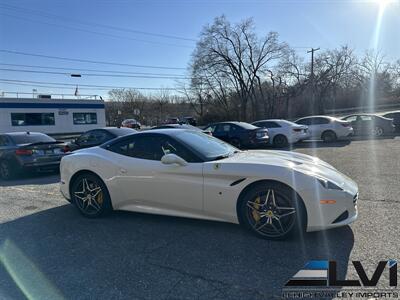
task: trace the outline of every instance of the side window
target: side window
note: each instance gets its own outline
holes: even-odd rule
[[[309,118],[305,119],[298,120],[296,123],[298,124],[305,125],[311,125],[311,119]]]
[[[167,137],[154,135],[156,136],[144,136],[131,138],[112,145],[108,150],[123,155],[135,158],[143,159],[160,161],[162,157],[167,154],[175,154],[179,156],[188,162],[200,162],[200,160],[196,157],[187,149],[177,142]]]
[[[281,127],[280,125],[274,122],[268,121],[263,123],[263,127],[268,128],[276,128]]]
[[[215,129],[215,132],[221,134],[221,133],[225,133],[229,132],[230,128],[230,124],[218,124]]]
[[[84,143],[88,141],[90,134],[90,132],[89,132],[82,134],[79,138],[78,136],[77,142],[80,143]]]
[[[313,125],[317,125],[328,124],[330,122],[329,119],[325,118],[314,118],[312,119],[312,123]]]
[[[105,142],[108,138],[109,134],[107,132],[100,130],[96,131],[93,131],[93,134],[92,132],[91,137],[93,137],[93,141],[100,142]]]
[[[363,115],[365,116],[361,116],[362,121],[371,121],[372,120],[372,116]]]
[[[230,125],[230,133],[234,133],[239,131],[242,129],[238,126],[234,125]]]
[[[213,133],[215,132],[213,131],[215,131],[217,126],[215,125],[211,125],[207,127],[202,131],[207,131]]]
[[[357,120],[357,116],[350,116],[344,119],[349,122],[353,122]]]
[[[164,138],[161,147],[162,147],[163,155],[170,154],[175,154],[180,157],[184,159],[185,161],[194,163],[196,162],[200,162],[200,160],[196,157],[187,149],[179,143],[169,138]]]
[[[160,160],[164,153],[162,149],[162,141],[159,137],[153,136],[141,136],[126,140],[121,142],[113,145],[110,148],[110,150],[119,154],[141,159],[154,160]]]
[[[225,132],[229,132],[231,129],[231,125],[229,124],[223,124],[222,127],[222,131]]]

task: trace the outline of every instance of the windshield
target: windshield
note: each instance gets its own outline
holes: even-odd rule
[[[23,135],[12,135],[10,136],[14,143],[18,145],[21,144],[43,143],[48,143],[55,142],[55,139],[43,134],[25,134]]]
[[[194,131],[182,131],[174,137],[178,140],[190,148],[193,149],[206,159],[207,161],[212,160],[219,159],[230,156],[237,151],[239,151],[238,149],[218,139],[202,133]]]

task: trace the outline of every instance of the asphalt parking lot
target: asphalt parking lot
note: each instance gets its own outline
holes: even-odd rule
[[[353,260],[359,260],[366,268],[370,267],[374,270],[379,260],[399,259],[400,249],[400,137],[375,140],[361,140],[350,142],[340,142],[329,145],[321,143],[297,145],[294,150],[300,152],[317,156],[331,164],[356,181],[360,187],[359,218],[352,226],[323,232],[306,234],[303,238],[277,242],[262,240],[249,234],[236,225],[214,222],[122,212],[115,212],[109,217],[101,219],[86,219],[80,216],[73,206],[67,203],[58,192],[58,175],[28,176],[20,180],[5,182],[0,180],[0,295],[0,299],[234,299],[280,299],[282,286],[309,260],[322,259],[337,260],[340,278],[352,278],[356,273],[348,264]],[[388,276],[385,271],[381,283],[384,287]]]

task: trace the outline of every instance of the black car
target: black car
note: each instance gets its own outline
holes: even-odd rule
[[[65,154],[63,150],[64,146],[63,142],[57,141],[46,134],[34,132],[17,132],[11,133],[0,134],[0,177],[6,180],[14,178],[24,170],[47,171],[54,171],[59,169],[60,160]]]
[[[84,133],[76,139],[66,145],[64,150],[67,152],[74,151],[80,149],[92,147],[100,145],[108,141],[117,137],[126,135],[131,134],[137,132],[136,130],[129,128],[124,127],[120,128],[116,127],[105,127],[107,128],[96,129],[90,130]]]
[[[373,114],[352,114],[341,119],[350,122],[354,130],[354,135],[358,136],[362,135],[373,136],[377,136],[377,137],[388,134],[392,134],[394,130],[393,120]]]
[[[184,117],[183,119],[183,123],[188,124],[193,126],[197,126],[197,122],[195,118],[193,117]]]
[[[395,126],[395,130],[398,132],[400,132],[400,111],[393,111],[395,112],[390,112],[383,115],[383,117],[388,118],[393,120],[393,125]]]
[[[239,148],[244,147],[255,147],[264,146],[268,145],[269,141],[268,130],[263,128],[260,128],[248,123],[244,122],[222,122],[208,125],[203,131],[211,131],[212,135],[233,145]]]
[[[209,135],[212,135],[211,131],[209,131],[203,130],[197,127],[187,124],[166,124],[158,126],[151,128],[154,129],[187,129],[191,130],[200,131]]]

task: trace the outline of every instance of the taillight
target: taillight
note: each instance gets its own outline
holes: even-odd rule
[[[17,149],[15,152],[16,155],[32,155],[33,153],[33,151],[28,149]]]
[[[265,137],[268,136],[268,131],[259,131],[257,132],[256,133],[256,137],[259,138]]]
[[[66,145],[65,147],[64,145],[63,151],[64,153],[69,152],[71,151],[70,147]]]

